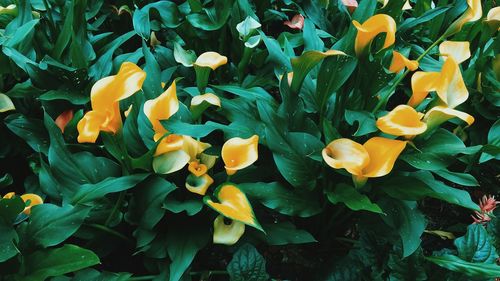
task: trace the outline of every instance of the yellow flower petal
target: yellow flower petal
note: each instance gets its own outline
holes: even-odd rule
[[[0,113],[12,110],[15,110],[15,107],[13,103],[10,98],[6,95],[2,93],[0,93]]]
[[[196,160],[189,163],[188,168],[188,169],[191,173],[197,177],[199,177],[205,174],[207,174],[206,173],[208,169],[206,165],[198,163],[200,162]]]
[[[130,113],[133,107],[133,104],[131,104],[125,112],[124,110],[124,116],[127,117],[128,117],[128,116]]]
[[[425,132],[428,126],[423,122],[419,120],[423,117],[418,112],[410,106],[406,105],[399,105],[386,115],[378,119],[376,123],[377,126],[382,132],[396,136],[412,136],[421,134]]]
[[[493,8],[488,12],[486,21],[490,27],[494,30],[500,30],[500,7],[497,7]]]
[[[208,174],[204,174],[200,176],[196,176],[195,174],[189,174],[186,180],[185,186],[190,192],[195,193],[201,195],[205,195],[206,192],[209,187],[214,181]]]
[[[0,6],[0,15],[5,14],[13,15],[13,16],[17,15],[18,10],[16,5],[15,4],[11,4],[6,7]]]
[[[11,199],[13,196],[14,198],[15,192],[10,192],[6,194],[2,197],[5,199]]]
[[[466,11],[454,22],[453,22],[445,33],[446,38],[447,37],[458,32],[462,29],[463,25],[467,23],[479,20],[482,16],[482,10],[481,1],[483,0],[467,0],[467,3],[468,7]]]
[[[411,10],[412,8],[411,4],[410,4],[409,0],[407,0],[402,8],[402,10]]]
[[[366,142],[363,146],[369,154],[370,160],[369,164],[363,170],[363,176],[368,177],[379,177],[384,176],[390,173],[397,159],[406,146],[407,141],[394,140],[381,137],[373,137]]]
[[[357,28],[358,32],[355,41],[355,51],[357,56],[364,54],[369,47],[371,43],[375,38],[375,37],[381,33],[386,33],[384,44],[382,50],[394,44],[395,40],[396,24],[394,20],[391,16],[383,14],[378,14],[371,17],[362,24],[354,20],[353,21],[354,26]]]
[[[184,140],[183,136],[174,134],[170,134],[162,139],[158,144],[155,152],[155,156],[157,156],[166,153],[182,149],[184,145]],[[155,134],[154,139],[156,141],[161,138],[164,134]]]
[[[441,74],[438,72],[427,72],[419,71],[414,73],[411,79],[412,91],[412,95],[408,101],[408,105],[415,107],[421,103],[427,96],[431,91],[436,91],[441,85]]]
[[[185,151],[181,150],[174,150],[176,151],[171,151],[160,155],[153,158],[153,162],[152,163],[153,169],[156,173],[163,174],[169,174],[180,170],[190,161],[190,157]]]
[[[129,62],[124,62],[121,66],[117,75],[105,77],[95,83],[91,90],[91,102],[92,110],[88,112],[77,125],[79,133],[78,142],[95,142],[100,131],[115,133],[121,128],[122,122],[118,102],[132,95],[140,90],[147,74],[136,65]]]
[[[179,107],[179,102],[176,93],[176,85],[174,80],[171,86],[155,99],[149,100],[144,103],[144,113],[152,125],[153,129],[156,133],[160,133],[164,134],[168,131],[161,125],[160,120],[167,120],[178,111]]]
[[[199,154],[200,162],[208,167],[207,168],[207,169],[211,169],[215,164],[219,156],[215,155],[211,155],[203,153],[201,153]]]
[[[400,53],[396,51],[393,51],[393,57],[389,70],[390,72],[397,73],[404,69],[405,67],[409,69],[410,71],[414,71],[419,68],[418,67],[419,65],[418,61],[408,59]]]
[[[225,184],[219,188],[216,192],[216,196],[220,203],[213,202],[210,198],[206,197],[204,200],[206,204],[222,215],[226,217],[243,223],[256,228],[262,230],[254,215],[253,210],[246,196],[240,189],[235,186],[231,184]]]
[[[458,118],[466,122],[469,126],[473,124],[475,120],[474,117],[464,112],[459,111],[454,109],[442,106],[435,106],[428,111],[424,116],[424,120],[428,125],[429,129],[434,128],[447,121],[453,118]]]
[[[25,194],[21,195],[21,197],[24,202],[29,202],[29,203],[25,208],[23,212],[24,213],[27,215],[29,215],[31,211],[31,208],[36,205],[43,204],[43,201],[41,197],[35,194]]]
[[[191,103],[191,108],[196,107],[200,105],[204,102],[206,102],[212,105],[219,107],[221,106],[221,103],[219,97],[212,93],[207,93],[205,94],[196,96],[192,98]]]
[[[255,135],[247,139],[244,139],[237,137],[230,139],[223,144],[221,155],[222,153],[222,158],[225,164],[226,171],[228,175],[232,175],[237,171],[245,168],[253,164],[258,158],[258,143],[259,137]]]
[[[202,54],[196,59],[196,60],[194,64],[195,65],[203,67],[208,67],[214,70],[221,66],[226,64],[227,62],[227,57],[223,56],[216,52],[206,52]]]
[[[455,61],[455,62],[459,64],[470,58],[471,55],[470,50],[470,43],[467,41],[444,41],[444,42],[440,44],[439,49],[441,55],[448,57],[452,57]]]
[[[201,142],[189,136],[182,136],[183,138],[183,145],[182,149],[189,155],[190,159],[190,161],[194,161],[197,160],[199,154],[200,154],[205,150],[212,146],[208,143]]]
[[[244,233],[245,229],[245,224],[238,221],[232,220],[230,224],[225,224],[224,220],[224,216],[220,215],[214,220],[214,226],[213,243],[216,244],[232,245],[236,243]]]
[[[468,91],[465,84],[459,67],[455,60],[451,57],[448,57],[443,65],[441,72],[441,86],[436,89],[436,91],[439,97],[448,107],[453,108],[459,105],[467,100],[468,96]]]
[[[370,160],[368,153],[362,145],[349,139],[341,138],[342,139],[337,139],[331,142],[322,150],[322,154],[323,158],[328,165],[333,168],[338,169],[344,168],[350,173],[356,175],[361,175],[363,168],[367,166]]]

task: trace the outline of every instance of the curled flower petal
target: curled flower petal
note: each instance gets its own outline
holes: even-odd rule
[[[10,192],[6,194],[2,197],[5,199],[10,199],[15,196],[15,192]]]
[[[202,152],[208,148],[212,146],[208,143],[201,142],[189,136],[182,136],[183,138],[183,145],[182,149],[189,155],[190,159],[190,161],[195,161]]]
[[[133,104],[131,104],[125,112],[124,110],[124,116],[127,117],[128,117],[128,116],[132,110],[133,106]]]
[[[1,6],[0,7],[0,15],[2,15],[4,14],[16,16],[18,12],[18,9],[16,5],[15,4],[11,4],[5,7]]]
[[[467,23],[479,20],[482,16],[482,11],[481,0],[467,0],[467,4],[468,6],[465,12],[454,22],[453,22],[443,36],[447,37],[458,32],[462,29],[463,25]]]
[[[448,107],[453,108],[465,102],[468,98],[468,91],[465,84],[459,67],[455,60],[451,57],[448,57],[443,65],[441,72],[441,84],[436,91],[439,97]]]
[[[61,130],[64,134],[64,130],[66,126],[73,118],[73,110],[70,109],[63,112],[56,118],[55,123]]]
[[[196,176],[195,174],[189,174],[186,180],[185,186],[190,192],[195,193],[201,195],[205,195],[206,191],[209,187],[214,181],[208,174],[204,174],[200,176]]]
[[[160,121],[169,119],[173,115],[178,111],[179,107],[179,102],[176,93],[176,85],[174,80],[171,86],[155,99],[149,100],[144,103],[144,113],[148,119],[151,123],[154,131],[158,134],[159,133],[163,134],[167,132],[167,131],[163,126]]]
[[[224,216],[220,215],[214,220],[214,226],[213,243],[216,244],[232,245],[236,243],[241,237],[244,233],[245,229],[245,224],[239,221],[231,220],[231,224],[226,224],[224,221]]]
[[[441,55],[453,58],[457,64],[459,64],[470,58],[471,55],[470,50],[470,43],[467,41],[444,41],[444,42],[440,44],[439,49]]]
[[[441,80],[441,74],[438,72],[428,72],[418,71],[413,74],[411,78],[412,94],[409,101],[408,100],[408,105],[415,107],[421,103],[427,96],[431,91],[436,91],[441,85],[440,78]]]
[[[230,184],[226,184],[217,189],[215,194],[220,203],[216,203],[207,197],[204,198],[204,202],[213,209],[218,212],[222,215],[226,217],[243,223],[256,228],[262,230],[254,215],[253,210],[246,196],[239,188],[234,185]]]
[[[12,110],[15,110],[15,107],[11,99],[6,95],[2,93],[0,93],[0,113]]]
[[[173,173],[180,170],[190,161],[190,157],[186,152],[182,150],[177,150],[168,152],[154,157],[152,163],[153,169],[156,173],[163,174],[168,174]]]
[[[194,175],[197,177],[199,177],[206,173],[207,171],[208,170],[206,165],[198,163],[200,162],[198,161],[191,161],[188,166],[188,170]]]
[[[425,132],[427,128],[427,124],[421,121],[422,115],[418,113],[415,109],[410,106],[406,105],[399,105],[386,115],[382,117],[377,120],[376,125],[382,132],[396,136],[412,136],[421,134]]]
[[[386,175],[390,173],[393,168],[396,161],[399,156],[404,149],[406,145],[407,141],[394,140],[386,138],[380,137],[373,137],[363,144],[370,157],[370,161],[368,165],[363,170],[363,176],[368,177],[381,177]]]
[[[474,117],[464,112],[459,111],[454,109],[443,106],[435,106],[428,111],[425,115],[423,120],[426,122],[429,128],[434,128],[447,121],[453,118],[458,118],[466,122],[469,126],[473,124],[475,120]]]
[[[500,6],[498,7],[493,8],[488,12],[486,21],[489,26],[494,30],[500,30]]]
[[[355,10],[358,6],[358,2],[355,0],[342,0],[343,5],[346,7],[351,14],[354,13]]]
[[[91,90],[91,102],[92,110],[86,113],[77,126],[79,133],[78,142],[95,142],[100,131],[115,133],[121,128],[122,122],[118,102],[132,95],[140,90],[147,74],[136,65],[130,62],[126,62],[121,65],[119,72],[116,75],[103,78],[95,83]]]
[[[285,21],[283,24],[291,28],[292,29],[298,30],[302,30],[304,25],[304,22],[305,18],[300,14],[298,14],[292,17],[291,21]]]
[[[208,67],[214,70],[221,66],[226,64],[227,62],[227,57],[223,56],[216,52],[206,52],[202,54],[201,54],[196,60],[194,64],[196,66],[204,67]]]
[[[258,158],[258,143],[259,137],[255,135],[247,139],[237,137],[230,139],[223,144],[221,155],[222,153],[222,158],[225,164],[226,171],[228,175],[232,175],[237,171],[245,168],[253,164]]]
[[[350,173],[354,175],[362,175],[363,168],[369,164],[370,160],[369,155],[365,148],[360,144],[349,139],[341,138],[342,139],[337,139],[331,142],[322,150],[322,154],[323,158],[328,165],[333,168],[338,169],[344,168]]]
[[[419,65],[418,61],[408,59],[400,53],[396,51],[393,51],[393,58],[390,66],[389,69],[390,72],[397,73],[404,69],[405,67],[409,69],[410,71],[414,71],[418,69]]]
[[[155,156],[157,156],[165,153],[182,149],[184,145],[184,140],[183,136],[174,134],[170,134],[162,139],[161,140],[158,144],[155,152]],[[159,133],[155,134],[154,139],[156,141],[161,138],[164,134],[157,134]]]
[[[204,102],[219,107],[221,106],[221,103],[219,97],[212,93],[207,93],[205,94],[196,96],[192,98],[191,103],[191,107],[195,107],[200,105]]]
[[[35,194],[25,194],[21,195],[22,200],[28,204],[23,211],[26,215],[29,215],[31,211],[31,208],[36,205],[43,204],[43,199],[39,196]]]
[[[381,33],[385,33],[386,35],[384,43],[382,50],[394,44],[395,40],[396,24],[394,20],[391,16],[383,14],[378,14],[371,17],[362,24],[354,20],[352,22],[358,31],[356,36],[355,43],[355,51],[357,56],[360,56],[364,54],[370,46],[375,37]]]
[[[402,10],[411,10],[412,8],[411,4],[410,4],[409,0],[407,0],[402,8]]]

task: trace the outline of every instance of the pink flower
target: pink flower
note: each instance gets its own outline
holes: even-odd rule
[[[67,110],[63,112],[56,118],[55,123],[61,130],[64,134],[64,130],[66,126],[73,118],[73,110]]]
[[[470,216],[474,219],[474,223],[481,224],[485,224],[492,220],[491,219],[488,215],[488,214],[481,213],[477,211],[475,211],[475,216],[473,215]]]
[[[342,0],[342,2],[346,7],[351,14],[353,13],[358,6],[358,4],[356,0]]]
[[[294,16],[291,21],[285,21],[284,24],[293,29],[300,30],[302,30],[304,25],[304,17],[300,14],[298,14]]]
[[[483,214],[484,213],[491,213],[496,207],[496,206],[500,201],[496,201],[494,196],[488,196],[484,195],[481,199],[479,203],[480,208]]]

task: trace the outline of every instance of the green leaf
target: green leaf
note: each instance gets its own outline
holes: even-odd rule
[[[102,181],[95,184],[83,184],[80,188],[75,194],[71,200],[75,204],[79,203],[82,204],[90,202],[103,197],[108,194],[123,191],[132,188],[145,179],[150,174],[136,174],[132,175],[124,176],[117,178],[108,178]]]
[[[200,13],[193,13],[189,14],[186,18],[190,24],[196,28],[208,31],[218,30],[225,24],[231,12],[234,0],[213,0],[213,6],[209,8],[203,8]]]
[[[381,217],[385,223],[394,229],[400,235],[403,246],[403,257],[407,257],[414,253],[419,247],[421,242],[420,238],[424,231],[425,230],[426,222],[424,215],[418,210],[416,202],[384,199],[379,202],[379,204],[386,215],[381,215]]]
[[[99,257],[91,251],[71,244],[67,244],[60,248],[54,248],[38,251],[25,257],[26,271],[28,274],[22,277],[22,280],[27,281],[43,281],[50,277],[54,277],[77,271],[100,263]]]
[[[24,210],[25,206],[25,204],[23,200],[18,196],[14,196],[14,197],[9,199],[5,198],[0,198],[0,217],[1,221],[7,225],[9,225],[13,224],[18,215]]]
[[[227,268],[231,281],[264,281],[269,279],[269,276],[266,271],[266,263],[264,259],[260,254],[255,248],[255,247],[249,244],[243,244],[234,255]]]
[[[297,189],[290,189],[285,187],[279,183],[275,182],[271,183],[265,183],[260,182],[256,183],[241,183],[237,186],[250,198],[258,201],[265,206],[278,212],[285,215],[304,217],[309,217],[317,214],[322,211],[316,196],[313,192]]]
[[[355,211],[364,210],[376,213],[384,213],[377,204],[372,203],[370,199],[365,195],[360,193],[353,187],[343,183],[341,183],[336,185],[335,189],[332,191],[327,191],[328,200],[334,204],[340,203],[344,203],[346,206]]]
[[[195,62],[197,57],[194,51],[192,50],[185,50],[179,43],[175,42],[174,43],[174,53],[173,51],[175,61],[179,63],[180,63],[186,67],[192,67],[194,62]]]
[[[13,132],[20,137],[25,140],[28,144],[34,151],[44,153],[42,154],[47,154],[49,149],[49,138],[47,133],[44,127],[42,122],[38,119],[28,118],[23,115],[19,114],[12,114],[4,119],[6,126]]]
[[[471,277],[488,278],[495,278],[500,276],[500,266],[495,264],[475,263],[465,261],[456,256],[452,255],[446,254],[447,255],[426,257],[426,261],[427,260],[449,270],[456,272],[462,273],[466,275]]]
[[[262,239],[266,241],[268,245],[280,245],[297,244],[312,243],[317,241],[310,233],[304,230],[297,229],[295,225],[290,222],[279,222],[281,223],[267,224],[262,224],[263,228],[266,234],[259,232],[258,233],[262,238]]]
[[[450,7],[435,7],[434,9],[430,9],[423,14],[417,18],[415,18],[411,17],[404,20],[403,23],[398,26],[397,33],[398,35],[403,34],[410,29],[414,28],[419,25],[424,23],[430,21],[436,17],[444,13],[450,9]]]
[[[389,260],[387,264],[390,269],[389,281],[404,281],[408,280],[417,281],[424,281],[429,279],[425,271],[424,264],[425,260],[421,248],[420,248],[408,257],[401,259],[398,255],[392,254],[389,256]]]
[[[359,124],[353,136],[363,136],[373,132],[379,131],[376,125],[375,117],[372,113],[364,111],[357,111],[345,110],[345,118],[348,124],[353,126],[356,121]]]
[[[494,264],[498,256],[491,240],[488,233],[484,227],[480,224],[472,224],[468,226],[465,236],[455,239],[454,243],[457,248],[458,252],[458,257],[466,261],[476,263],[485,263]]]
[[[0,264],[10,259],[18,254],[19,252],[16,245],[19,239],[17,233],[11,224],[6,224],[2,221],[0,221],[0,233],[3,233],[0,237]]]
[[[79,205],[74,206],[70,205],[65,205],[61,207],[51,204],[40,204],[32,207],[30,216],[30,220],[26,230],[26,236],[29,240],[33,241],[38,245],[45,247],[54,246],[64,241],[76,232],[79,228],[89,213],[90,208],[85,206]]]
[[[466,191],[450,187],[440,181],[435,180],[433,176],[428,172],[422,172],[424,171],[407,176],[396,176],[391,178],[385,182],[380,187],[383,191],[392,197],[404,200],[420,200],[428,196],[434,198],[442,200],[446,202],[464,207],[473,210],[479,210],[479,206],[471,200],[470,194]]]
[[[446,170],[439,170],[437,171],[433,171],[433,173],[451,182],[464,186],[479,186],[479,182],[471,175],[470,174],[453,172]]]

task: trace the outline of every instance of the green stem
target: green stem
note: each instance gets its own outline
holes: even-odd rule
[[[410,70],[406,69],[404,73],[392,84],[391,88],[387,91],[387,95],[383,97],[380,97],[380,100],[372,111],[372,113],[374,113],[379,110],[382,106],[386,104],[388,99],[391,95],[391,93],[395,91],[396,88],[401,82],[410,72]],[[444,35],[441,36],[423,52],[416,60],[418,62],[422,59],[437,45],[443,40],[446,39]]]
[[[241,84],[245,73],[245,69],[247,66],[250,60],[253,50],[252,48],[244,47],[245,48],[244,51],[242,58],[238,65],[238,80]]]
[[[130,239],[124,235],[106,226],[98,224],[93,224],[85,224],[86,226],[94,228],[102,231],[117,237],[131,244],[134,244],[134,242]]]
[[[104,226],[109,226],[118,209],[122,204],[125,198],[125,191],[121,191],[123,192],[120,192],[119,197],[109,215],[105,222]]]

